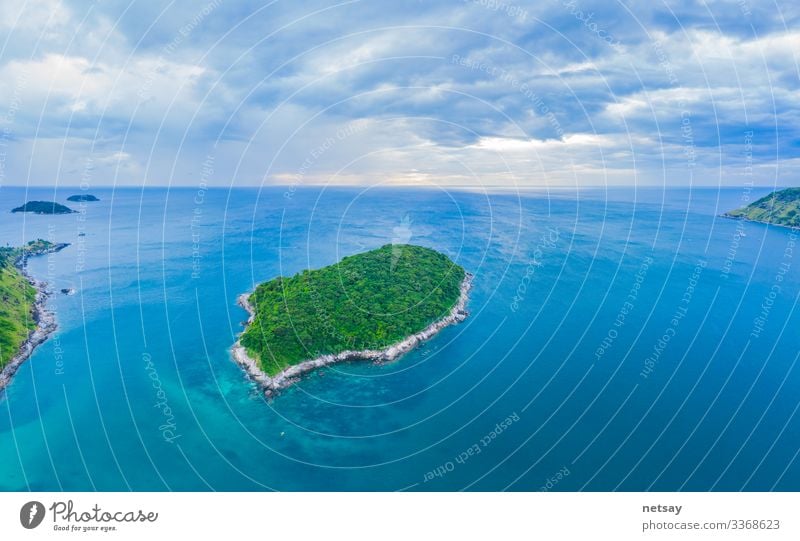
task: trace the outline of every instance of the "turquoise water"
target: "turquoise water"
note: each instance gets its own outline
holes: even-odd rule
[[[0,213],[0,241],[16,245],[37,237],[73,243],[59,254],[30,261],[30,272],[58,288],[75,287],[77,294],[50,298],[61,328],[21,369],[0,400],[0,489],[7,490],[542,490],[800,490],[800,397],[798,314],[800,255],[789,230],[716,218],[720,212],[740,205],[742,190],[598,190],[485,194],[465,191],[304,189],[273,190],[93,190],[103,201],[86,205],[86,215],[42,216]],[[228,355],[245,315],[234,299],[262,280],[324,265],[395,240],[428,246],[446,253],[476,275],[470,306],[472,316],[394,364],[344,364],[314,374],[271,401],[261,396]],[[76,189],[30,190],[3,187],[1,201],[9,209],[29,199],[64,199]]]

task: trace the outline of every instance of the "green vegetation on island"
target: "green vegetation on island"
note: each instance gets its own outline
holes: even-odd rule
[[[96,196],[89,194],[81,194],[79,195],[73,195],[67,198],[67,201],[74,202],[96,202],[101,201]]]
[[[788,188],[771,193],[745,207],[725,213],[724,216],[732,218],[743,219],[765,223],[790,227],[800,226],[800,188]]]
[[[14,262],[19,256],[16,249],[6,248],[0,248],[0,370],[16,355],[23,343],[34,329],[36,325],[32,314],[36,292],[22,273],[15,267]]]
[[[0,247],[0,370],[15,356],[34,330],[37,324],[34,312],[36,300],[36,290],[20,268],[27,257],[44,254],[62,249],[67,244],[55,244],[41,239],[29,243],[21,248]]]
[[[459,299],[461,284],[465,277],[464,269],[439,252],[419,246],[394,244],[344,258],[339,263],[316,270],[306,270],[289,278],[280,277],[259,285],[248,299],[255,313],[252,321],[239,340],[250,356],[266,374],[275,375],[290,366],[321,355],[384,348],[424,329],[432,323],[448,315]]]
[[[19,207],[12,209],[11,213],[25,212],[29,212],[37,214],[67,214],[76,212],[68,207],[55,202],[35,201],[30,201]]]

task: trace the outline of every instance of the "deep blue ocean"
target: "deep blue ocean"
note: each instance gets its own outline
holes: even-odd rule
[[[56,289],[48,304],[57,314],[60,329],[24,364],[0,399],[0,490],[515,490],[519,491],[678,490],[800,490],[800,369],[796,366],[800,349],[800,249],[791,230],[718,218],[719,214],[770,191],[733,189],[612,189],[500,192],[388,189],[92,189],[102,202],[86,204],[84,215],[39,216],[7,212],[27,200],[65,200],[76,188],[32,189],[2,187],[0,191],[0,242],[16,245],[37,238],[72,243],[64,252],[30,260],[30,272]],[[410,242],[443,251],[475,275],[467,322],[449,328],[417,350],[392,364],[351,363],[317,372],[268,401],[230,358],[229,350],[247,315],[234,301],[261,281],[324,265],[391,242]],[[59,294],[61,288],[75,288],[75,296]]]

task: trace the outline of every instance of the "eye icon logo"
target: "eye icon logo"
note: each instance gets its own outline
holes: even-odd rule
[[[42,522],[45,516],[45,509],[43,503],[36,501],[32,501],[23,505],[20,511],[20,521],[22,526],[27,529],[33,529],[39,526]]]

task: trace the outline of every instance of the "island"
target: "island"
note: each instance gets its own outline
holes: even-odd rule
[[[12,209],[11,213],[28,212],[38,214],[68,214],[77,212],[68,207],[55,202],[35,201],[30,201],[19,207]]]
[[[730,218],[739,219],[787,227],[800,227],[800,188],[787,188],[772,193],[742,208],[727,212],[722,216]]]
[[[29,243],[21,248],[0,248],[0,317],[0,391],[7,385],[21,364],[27,360],[38,345],[44,342],[56,327],[55,319],[52,313],[46,310],[45,303],[48,296],[45,283],[37,281],[26,272],[27,258],[59,251],[70,245],[63,243],[54,243],[40,239]]]
[[[74,202],[97,202],[101,200],[94,195],[88,194],[81,194],[79,195],[73,195],[67,198],[67,201]]]
[[[254,292],[240,296],[238,302],[250,315],[245,329],[232,349],[232,356],[264,390],[268,396],[294,383],[303,375],[318,368],[336,363],[354,360],[388,361],[396,359],[448,326],[463,321],[468,315],[466,306],[473,276],[443,254],[425,247],[403,244],[390,244],[371,251],[346,257],[336,264],[316,270],[306,270],[289,278],[279,277],[259,285]]]

